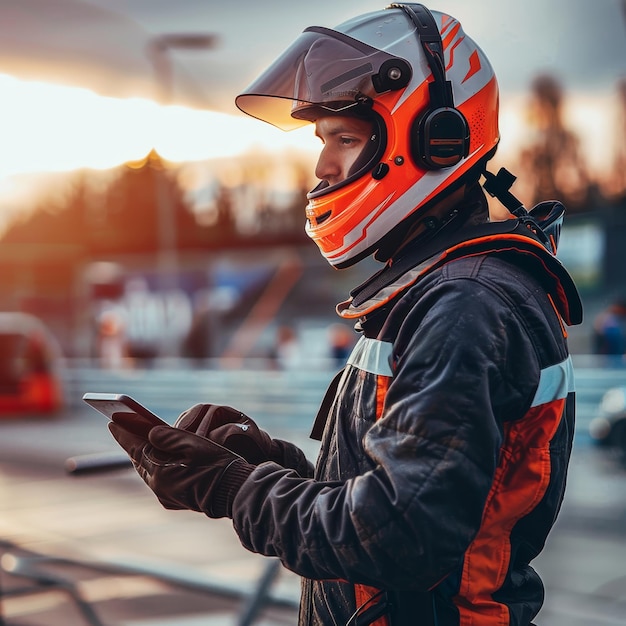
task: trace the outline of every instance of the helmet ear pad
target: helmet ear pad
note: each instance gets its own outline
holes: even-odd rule
[[[458,109],[451,107],[440,107],[428,110],[422,115],[417,117],[412,124],[410,142],[413,160],[419,166],[434,170],[442,169],[454,166],[469,154],[469,127],[466,119]]]

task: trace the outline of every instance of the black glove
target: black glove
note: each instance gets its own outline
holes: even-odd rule
[[[303,452],[296,446],[288,442],[271,438],[268,433],[258,427],[252,419],[236,409],[227,406],[208,404],[196,404],[178,417],[174,426],[210,439],[243,457],[248,462],[256,465],[266,461],[273,461],[286,468],[296,470],[301,477],[313,477],[313,467],[307,460]]]
[[[239,489],[254,468],[238,455],[210,440],[184,430],[165,426],[156,426],[151,429],[147,439],[130,432],[118,424],[110,421],[109,429],[115,439],[129,455],[138,473],[154,493],[163,506],[168,509],[188,509],[201,512],[212,518],[232,517],[232,503]]]
[[[257,464],[271,459],[273,449],[271,437],[264,431],[259,428],[253,420],[237,410],[227,406],[208,404],[197,404],[180,415],[173,426],[209,439],[225,447],[243,457],[250,463]]]

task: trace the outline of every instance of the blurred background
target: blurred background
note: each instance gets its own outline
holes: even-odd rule
[[[186,356],[201,358],[259,356],[271,349],[261,327],[293,322],[307,326],[334,318],[334,306],[371,266],[338,275],[325,267],[303,233],[305,194],[314,184],[312,171],[318,145],[310,128],[286,134],[237,112],[233,98],[309,24],[332,26],[353,15],[353,6],[324,0],[307,7],[284,1],[231,5],[185,0],[174,5],[164,0],[1,0],[0,83],[3,110],[0,131],[0,309],[27,311],[47,321],[67,357],[101,357],[101,335],[118,323],[129,357]],[[626,160],[626,19],[623,1],[607,0],[594,5],[578,0],[482,2],[480,12],[469,2],[431,3],[456,15],[492,60],[502,89],[501,144],[492,169],[504,165],[519,177],[513,190],[529,207],[543,199],[560,198],[569,209],[560,255],[575,276],[588,305],[586,325],[573,331],[572,350],[592,352],[591,321],[595,310],[620,297],[626,269],[620,257],[625,234]],[[283,277],[270,315],[251,306],[265,295],[278,275]],[[241,340],[237,335],[247,323],[257,328],[257,336]],[[359,3],[359,11],[379,9],[378,2]]]
[[[188,567],[204,580],[231,581],[243,596],[256,589],[265,566],[241,550],[228,527],[220,532],[222,550],[201,556],[189,547],[213,522],[174,518],[158,509],[130,474],[73,480],[64,475],[64,461],[72,455],[116,453],[103,421],[79,400],[85,391],[128,392],[170,420],[195,401],[234,403],[276,435],[296,440],[315,457],[308,431],[326,386],[354,343],[354,332],[333,313],[336,303],[377,268],[371,260],[339,273],[328,266],[304,233],[304,209],[319,145],[310,128],[286,133],[240,114],[233,100],[307,25],[333,26],[355,15],[386,6],[378,1],[297,3],[289,0],[222,2],[191,0],[0,0],[0,360],[0,535],[10,548],[107,562],[136,559]],[[615,426],[626,413],[626,139],[626,0],[537,0],[431,0],[428,7],[453,14],[486,52],[498,75],[501,97],[501,143],[490,170],[504,166],[518,177],[512,191],[529,207],[545,199],[561,199],[568,209],[558,255],[575,277],[585,305],[585,323],[569,330],[579,380],[579,420],[569,499],[563,515],[563,533],[541,564],[554,598],[543,613],[551,624],[626,624],[624,562],[626,503],[621,456],[593,443],[611,441],[626,451],[626,436]],[[57,617],[58,603],[34,603],[30,595],[27,604],[5,604],[6,624],[81,624],[85,616]],[[149,624],[145,603],[132,620],[119,607],[120,589],[101,585],[92,595],[118,600],[106,623]],[[119,508],[129,511],[163,541],[147,541],[140,529],[131,532]],[[9,599],[17,561],[2,560],[0,578]],[[583,551],[588,566],[584,571],[570,560]],[[185,527],[189,543],[167,543]],[[605,391],[613,391],[608,405],[600,406]],[[194,623],[233,623],[231,606],[224,621]],[[178,618],[158,624],[192,624]],[[294,600],[296,583],[284,593]]]
[[[1,0],[0,85],[3,112],[0,125],[0,309],[26,311],[46,320],[68,357],[102,357],[101,333],[118,323],[129,358],[180,356],[199,358],[267,355],[278,325],[297,323],[306,328],[333,320],[335,304],[372,266],[338,273],[327,267],[303,233],[305,192],[312,187],[317,144],[310,127],[287,134],[238,113],[233,98],[309,24],[333,26],[354,14],[352,5],[326,1],[299,7],[288,1],[239,3],[237,10],[225,4],[185,0],[173,6],[165,0]],[[626,19],[623,1],[605,0],[595,5],[579,0],[482,2],[478,4],[453,0],[431,4],[456,16],[491,58],[501,86],[501,144],[492,171],[505,164],[519,178],[512,190],[530,207],[539,200],[560,198],[569,209],[560,255],[575,276],[587,303],[587,318],[619,296],[626,279],[626,265],[620,257],[625,235],[626,157]],[[572,332],[572,350],[592,353],[593,341],[588,324]],[[274,296],[271,311],[253,309],[280,276],[281,289]],[[379,9],[379,2],[359,2],[359,11]]]

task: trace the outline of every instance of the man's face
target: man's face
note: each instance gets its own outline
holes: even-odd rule
[[[346,179],[352,167],[365,148],[369,146],[374,127],[370,121],[347,116],[328,116],[318,119],[315,123],[315,135],[321,139],[323,145],[315,171],[316,177],[332,186]]]

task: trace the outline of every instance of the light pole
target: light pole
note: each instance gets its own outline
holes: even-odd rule
[[[159,280],[165,304],[168,297],[168,292],[177,290],[178,284],[177,276],[178,270],[177,227],[174,203],[163,172],[153,171],[159,238],[158,264],[159,270]],[[153,66],[160,91],[160,98],[163,104],[172,104],[174,92],[174,75],[170,55],[172,49],[198,50],[212,49],[217,42],[217,35],[205,33],[159,34],[148,43],[147,54]],[[174,347],[172,337],[172,341],[164,341],[170,351]]]
[[[147,53],[155,71],[156,78],[161,91],[160,95],[164,104],[170,104],[174,91],[173,71],[169,52],[174,49],[189,50],[204,50],[216,47],[218,40],[216,35],[208,33],[168,33],[158,35],[151,39],[148,45]]]

